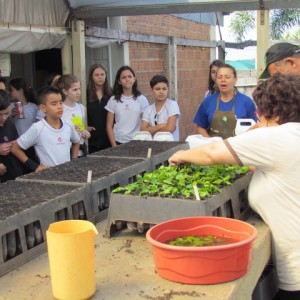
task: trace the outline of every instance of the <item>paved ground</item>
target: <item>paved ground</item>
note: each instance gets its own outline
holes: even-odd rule
[[[133,300],[137,299],[142,300],[161,300],[202,299],[208,300],[235,299],[240,300],[251,299],[237,294],[246,291],[250,284],[250,290],[256,284],[253,281],[253,275],[258,268],[263,268],[263,266],[258,267],[252,264],[249,275],[237,280],[219,285],[187,285],[171,282],[160,277],[155,273],[153,260],[150,246],[145,239],[145,234],[140,234],[124,231],[120,234],[116,235],[109,239],[103,237],[106,226],[106,221],[96,224],[99,234],[95,240],[96,260],[96,292],[92,300]],[[46,253],[0,278],[0,300],[47,300],[53,299],[51,288],[51,281],[47,254]],[[261,234],[261,238],[256,241],[257,247],[269,247],[269,232],[267,227],[260,221],[255,220],[258,229]],[[259,259],[263,256],[254,251],[254,256]],[[259,261],[256,264],[261,265],[266,262],[266,257],[263,262]]]

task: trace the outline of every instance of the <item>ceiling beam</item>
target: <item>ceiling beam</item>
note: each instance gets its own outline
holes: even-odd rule
[[[258,0],[197,0],[167,0],[163,1],[151,0],[147,0],[139,1],[139,5],[134,1],[126,1],[122,0],[112,1],[102,0],[98,1],[76,0],[69,0],[70,6],[74,17],[86,19],[96,18],[102,16],[118,16],[141,15],[175,14],[186,13],[228,12],[250,10],[260,10],[262,1]],[[264,8],[268,10],[275,9],[300,8],[300,0],[263,0]]]

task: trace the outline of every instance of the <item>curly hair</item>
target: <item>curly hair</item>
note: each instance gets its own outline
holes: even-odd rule
[[[276,117],[278,118],[278,124],[283,124],[289,122],[300,122],[300,77],[293,75],[284,75],[278,73],[268,79],[268,80],[259,82],[257,87],[253,93],[253,98],[257,106],[257,110],[259,115],[265,117],[268,121]]]

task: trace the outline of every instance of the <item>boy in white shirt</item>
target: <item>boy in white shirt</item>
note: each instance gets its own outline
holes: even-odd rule
[[[78,157],[78,154],[80,138],[75,130],[74,126],[65,122],[61,119],[63,112],[62,96],[57,88],[50,86],[46,86],[39,91],[38,96],[39,108],[45,113],[46,117],[38,122],[34,123],[26,132],[15,141],[13,143],[12,152],[24,165],[29,171],[38,171],[43,169],[70,161],[70,148],[72,143],[71,155],[74,159]],[[40,161],[40,165],[26,156],[25,152],[23,151],[27,149],[33,145]]]
[[[161,75],[156,75],[150,80],[150,85],[154,98],[155,102],[151,105],[145,108],[143,113],[141,126],[140,131],[148,131],[151,135],[155,135],[158,132],[170,132],[173,136],[175,141],[179,141],[179,122],[180,112],[178,104],[173,100],[167,99],[168,93],[168,80],[165,76]]]

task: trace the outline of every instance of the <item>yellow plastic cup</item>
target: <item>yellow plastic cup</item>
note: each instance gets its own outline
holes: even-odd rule
[[[53,296],[57,299],[66,300],[89,299],[95,292],[96,287],[95,278],[94,240],[98,232],[94,224],[88,221],[78,220],[68,220],[52,223],[49,227],[46,233],[47,243],[52,289]]]

